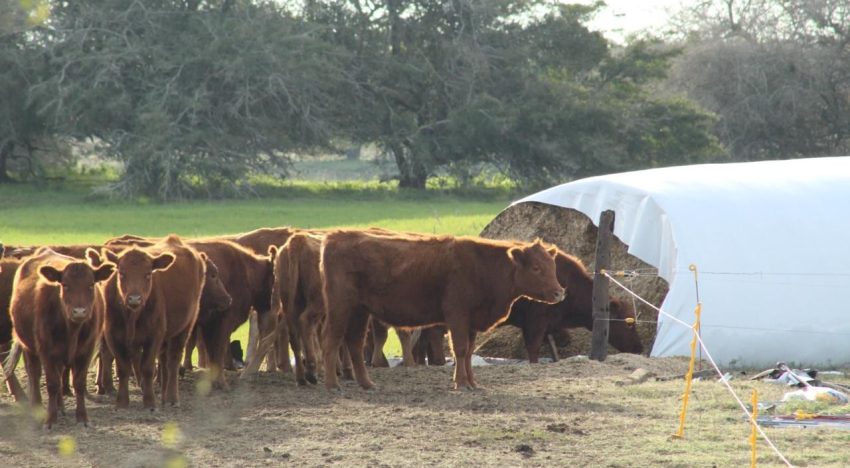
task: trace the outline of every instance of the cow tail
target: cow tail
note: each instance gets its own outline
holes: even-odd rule
[[[5,359],[2,363],[3,371],[2,373],[6,383],[7,388],[14,397],[16,401],[21,402],[27,400],[27,395],[22,388],[14,372],[22,352],[22,346],[19,342],[15,341],[11,349]]]
[[[4,378],[5,376],[8,380],[8,376],[14,372],[18,362],[19,362],[22,351],[22,345],[17,341],[15,341],[7,356],[3,363],[3,370]]]
[[[300,262],[298,258],[293,255],[293,249],[286,248],[282,253],[286,272],[279,284],[285,285],[285,290],[281,298],[282,312],[281,317],[282,319],[278,326],[277,334],[285,333],[288,335],[300,333],[298,329],[294,330],[288,330],[288,318],[296,312],[295,308],[298,292],[301,287]],[[304,244],[304,238],[300,237],[292,239],[303,244]],[[306,251],[306,246],[302,245],[300,251]],[[293,351],[297,353],[301,351],[293,346]],[[296,327],[299,320],[293,320],[292,322]]]

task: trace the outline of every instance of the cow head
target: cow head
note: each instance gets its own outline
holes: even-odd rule
[[[232,303],[232,298],[226,289],[219,274],[219,270],[215,263],[203,252],[199,254],[206,264],[204,287],[201,296],[201,308],[213,311],[220,311],[229,308]]]
[[[633,307],[629,302],[614,298],[611,298],[609,305],[609,316],[611,320],[609,326],[609,343],[621,352],[639,354],[643,352],[643,345],[637,332],[635,321],[635,312]]]
[[[515,266],[514,273],[514,281],[515,287],[519,293],[535,300],[548,303],[556,303],[562,301],[566,295],[566,291],[559,282],[556,273],[555,258],[558,252],[556,248],[552,247],[548,249],[538,240],[531,244],[522,244],[508,249],[508,255]]]
[[[46,265],[39,268],[38,272],[41,278],[49,283],[60,287],[60,299],[64,315],[69,322],[79,323],[91,319],[94,302],[96,298],[95,293],[96,283],[108,280],[114,272],[115,264],[99,262],[96,268],[83,261],[76,261],[67,264],[62,268]]]
[[[174,263],[175,257],[172,253],[163,253],[155,256],[135,247],[131,247],[118,254],[106,249],[102,250],[104,255],[110,262],[116,263],[118,275],[117,282],[120,298],[125,307],[135,312],[142,309],[146,303],[151,293],[153,276],[156,272],[168,269]]]

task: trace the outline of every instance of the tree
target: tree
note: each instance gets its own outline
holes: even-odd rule
[[[664,77],[672,52],[645,42],[616,54],[602,35],[583,26],[596,7],[556,5],[544,1],[522,0],[487,1],[386,0],[382,1],[314,1],[308,3],[304,16],[317,23],[330,25],[334,33],[328,39],[349,49],[355,57],[352,75],[362,87],[351,135],[362,141],[377,141],[396,159],[402,187],[424,187],[426,178],[442,169],[471,172],[482,164],[492,165],[523,181],[543,183],[605,172],[679,162],[691,154],[696,159],[717,157],[723,153],[710,134],[711,116],[684,102],[652,98],[645,88],[647,83]]]
[[[736,0],[703,1],[698,7],[683,14],[685,53],[678,61],[671,76],[671,85],[719,116],[716,129],[719,137],[736,160],[750,160],[846,154],[850,147],[850,28],[850,6],[847,2],[830,0],[763,0],[743,2]]]
[[[53,135],[45,120],[38,115],[37,104],[33,100],[30,92],[31,88],[44,73],[40,48],[27,38],[33,28],[45,22],[49,12],[47,2],[43,1],[22,2],[17,0],[0,0],[0,184],[14,180],[9,172],[17,172],[19,176],[31,175],[38,170],[34,154],[39,143],[50,139]]]
[[[160,199],[182,198],[202,191],[213,196],[236,189],[249,173],[286,171],[286,153],[326,143],[333,132],[333,117],[343,111],[338,107],[342,53],[317,38],[316,29],[272,3],[232,2],[90,0],[57,4],[50,27],[40,39],[47,47],[52,74],[36,89],[45,101],[42,112],[53,117],[63,133],[77,138],[94,137],[105,142],[110,155],[125,164],[121,179],[110,188],[120,195],[145,195]]]

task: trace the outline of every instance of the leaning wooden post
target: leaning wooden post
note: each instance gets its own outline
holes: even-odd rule
[[[257,350],[260,339],[259,332],[259,327],[257,314],[255,310],[251,310],[249,313],[249,332],[248,343],[246,344],[245,357],[244,361],[246,365],[257,359]],[[263,355],[258,358],[262,359]]]
[[[610,251],[610,246],[613,233],[615,214],[613,210],[605,210],[600,217],[596,247],[596,255],[592,296],[592,307],[593,325],[592,346],[590,358],[599,361],[603,361],[607,358],[609,329],[609,294],[608,289],[609,283],[608,278],[601,273],[609,267]]]

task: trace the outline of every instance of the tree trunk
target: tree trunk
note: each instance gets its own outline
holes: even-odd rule
[[[0,183],[7,183],[12,182],[12,178],[8,175],[7,166],[9,159],[11,159],[15,146],[13,142],[8,142],[0,147]]]
[[[404,146],[398,143],[393,143],[389,145],[397,165],[399,172],[399,188],[406,188],[424,189],[427,178],[427,172],[423,165],[415,160],[406,149]]]
[[[402,175],[399,180],[399,187],[402,188],[425,189],[426,183],[426,178],[415,175],[407,175],[409,176]]]

